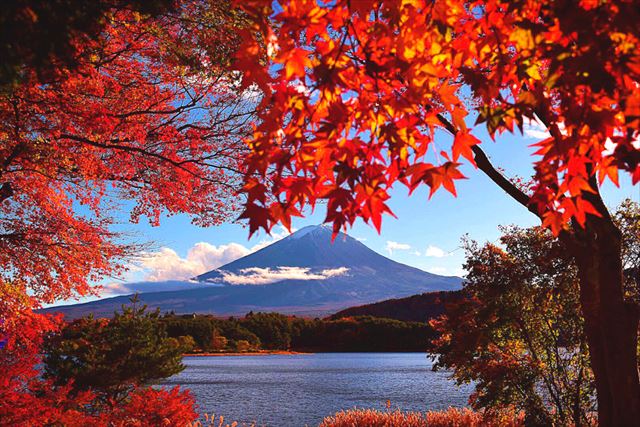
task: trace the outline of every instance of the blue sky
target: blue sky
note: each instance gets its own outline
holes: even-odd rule
[[[462,170],[469,179],[457,182],[458,198],[443,190],[438,192],[428,201],[428,188],[419,189],[410,197],[406,188],[399,186],[393,190],[390,205],[398,219],[386,216],[380,235],[370,226],[358,221],[348,233],[374,250],[400,262],[438,274],[449,275],[463,275],[464,252],[459,248],[461,237],[466,234],[477,241],[495,241],[499,236],[499,225],[515,224],[525,226],[538,224],[537,218],[510,198],[481,172],[467,163]],[[273,238],[261,232],[248,241],[248,229],[239,224],[226,224],[205,229],[192,225],[188,216],[178,215],[162,219],[160,227],[152,227],[145,223],[125,225],[125,229],[134,234],[137,241],[154,242],[155,252],[146,257],[125,277],[123,281],[186,279],[221,265],[286,235],[283,229],[277,230]],[[529,145],[538,140],[541,129],[529,125],[526,135],[503,135],[494,142],[478,128],[475,133],[483,140],[483,147],[496,166],[503,168],[510,176],[531,177],[533,157]],[[640,202],[640,186],[633,186],[625,175],[619,188],[607,183],[602,190],[605,200],[611,208],[627,197]],[[293,227],[297,229],[322,222],[325,212],[321,204],[312,215],[293,221]],[[122,281],[112,285],[112,292],[117,292]],[[449,146],[450,141],[442,141],[442,148]],[[104,284],[112,283],[112,279],[105,279]]]

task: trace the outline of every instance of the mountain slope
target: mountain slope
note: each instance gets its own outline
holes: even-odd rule
[[[152,292],[140,294],[140,299],[152,308],[179,313],[211,313],[219,315],[240,315],[250,311],[277,311],[283,313],[303,315],[322,315],[355,305],[360,305],[391,298],[398,298],[430,291],[459,289],[461,278],[435,275],[391,260],[373,251],[357,240],[342,233],[331,243],[331,229],[321,226],[304,227],[295,233],[256,252],[196,277],[199,284],[198,288],[164,292]],[[109,315],[127,301],[127,297],[116,297],[89,303],[56,308],[72,317],[92,312],[98,315]],[[213,286],[200,286],[207,283]]]
[[[445,304],[461,300],[463,297],[462,291],[436,291],[399,299],[392,299],[365,305],[347,308],[328,317],[332,320],[348,317],[361,316],[369,316],[407,321],[425,322],[431,319],[436,318],[444,313]]]
[[[331,238],[331,229],[325,226],[308,226],[273,244],[219,268],[203,274],[197,277],[198,281],[220,282],[225,272],[237,273],[243,269],[254,268],[272,268],[278,266],[286,266],[308,268],[316,270],[340,268],[346,267],[353,271],[369,274],[376,272],[382,272],[389,274],[428,275],[434,279],[442,277],[396,262],[373,251],[357,240],[343,233],[339,234],[332,243]]]

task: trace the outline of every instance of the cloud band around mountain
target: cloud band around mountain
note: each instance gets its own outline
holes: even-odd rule
[[[311,268],[303,267],[298,267],[280,266],[282,267],[268,268],[253,267],[243,269],[236,273],[221,271],[222,277],[221,281],[233,285],[263,285],[286,280],[322,280],[334,277],[346,275],[350,269],[343,267],[327,269],[312,273]]]

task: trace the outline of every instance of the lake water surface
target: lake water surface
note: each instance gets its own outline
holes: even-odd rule
[[[384,410],[389,399],[392,408],[414,411],[423,411],[465,405],[472,390],[471,386],[457,387],[448,377],[448,372],[431,372],[432,362],[422,353],[317,353],[319,354],[221,357],[184,357],[185,371],[164,381],[165,385],[189,388],[198,402],[200,413],[223,415],[226,420],[244,423],[256,422],[258,426],[288,427],[317,426],[324,417],[340,410],[354,408],[374,408]]]

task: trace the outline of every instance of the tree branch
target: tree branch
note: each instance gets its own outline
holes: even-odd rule
[[[7,199],[13,196],[14,195],[14,191],[12,185],[8,182],[4,182],[0,187],[0,202],[2,202]]]
[[[489,178],[515,200],[526,208],[535,215],[539,217],[539,214],[534,206],[530,205],[530,197],[517,187],[493,166],[484,152],[479,146],[476,145],[471,148],[474,154],[474,159],[478,168],[484,172]]]
[[[483,150],[477,144],[471,147],[473,152],[476,165],[482,171],[497,185],[510,196],[519,203],[528,209],[533,214],[540,218],[538,211],[530,204],[531,198],[515,185],[494,167]],[[458,132],[454,125],[445,117],[441,114],[437,114],[437,118],[441,122],[445,129],[455,136]]]

